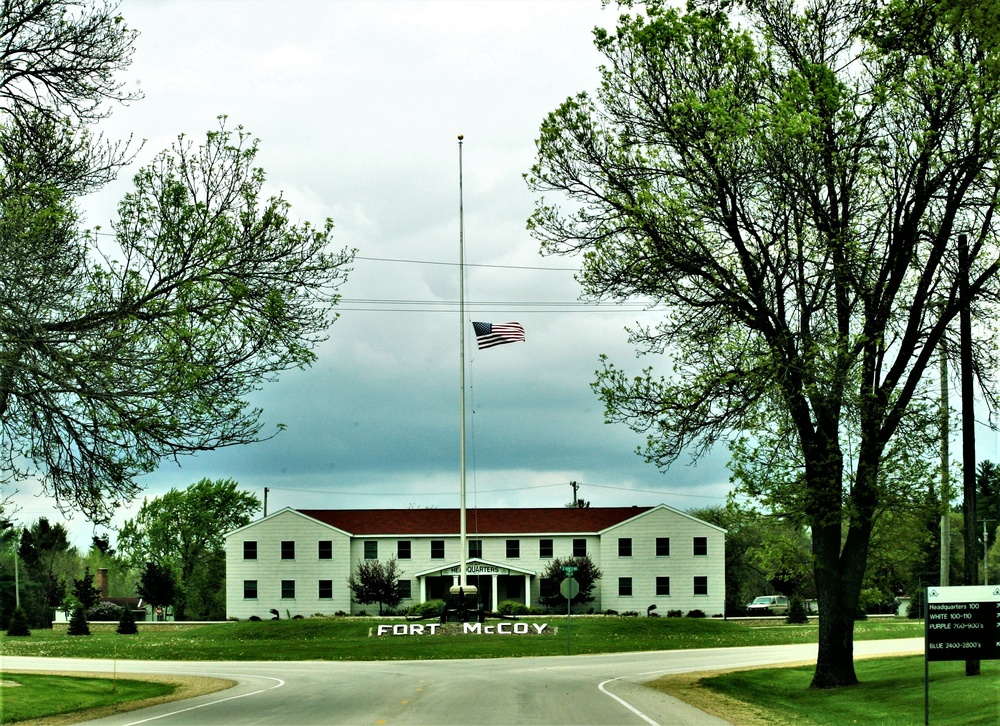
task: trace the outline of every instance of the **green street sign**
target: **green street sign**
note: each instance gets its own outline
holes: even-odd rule
[[[570,576],[577,571],[579,568],[575,566],[565,566],[561,568],[563,572]]]

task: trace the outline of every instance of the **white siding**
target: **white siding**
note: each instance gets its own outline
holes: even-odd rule
[[[636,611],[644,615],[648,606],[655,604],[658,615],[666,616],[668,610],[681,610],[684,615],[697,608],[709,616],[723,613],[725,600],[724,531],[669,508],[658,507],[634,519],[602,532],[602,608],[620,611]],[[655,540],[659,537],[670,537],[670,557],[657,557]],[[670,577],[670,596],[656,595],[656,577]],[[619,557],[618,538],[632,538],[632,553],[631,557]],[[707,577],[708,595],[694,595],[694,577]],[[707,537],[707,555],[694,556],[694,537]],[[619,580],[630,576],[632,585],[632,596],[619,596]]]
[[[227,535],[226,544],[227,578],[227,616],[244,619],[254,615],[263,619],[272,619],[271,609],[278,609],[281,619],[296,615],[333,614],[338,611],[349,612],[351,606],[347,581],[350,574],[350,537],[335,529],[290,510],[286,509]],[[281,541],[295,541],[295,558],[287,561],[281,558]],[[257,560],[244,560],[244,541],[257,541]],[[332,599],[319,599],[319,580],[332,580]],[[318,544],[321,540],[332,541],[332,559],[320,560]],[[257,598],[244,599],[244,580],[255,580],[257,584]],[[295,584],[295,598],[282,598],[282,580],[292,580]]]

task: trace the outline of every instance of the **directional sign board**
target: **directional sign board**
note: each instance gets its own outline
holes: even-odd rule
[[[1000,585],[933,587],[927,589],[926,644],[927,660],[932,661],[963,660],[1000,660]]]
[[[580,569],[576,566],[563,566],[561,569],[566,575],[571,576]]]

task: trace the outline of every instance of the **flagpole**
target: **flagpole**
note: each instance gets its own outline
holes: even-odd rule
[[[461,409],[460,424],[461,428],[460,443],[460,577],[458,591],[467,594],[476,594],[476,588],[468,586],[467,577],[467,540],[466,507],[466,394],[465,371],[466,366],[465,353],[465,308],[464,275],[465,277],[463,176],[462,152],[464,135],[458,134],[459,171],[459,271],[460,275],[459,294],[460,328],[460,403]]]

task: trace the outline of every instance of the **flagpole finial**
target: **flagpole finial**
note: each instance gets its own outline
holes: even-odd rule
[[[458,133],[458,140],[461,141],[464,139],[464,135],[460,133],[459,135]]]

